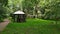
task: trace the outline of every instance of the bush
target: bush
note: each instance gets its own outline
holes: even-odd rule
[[[0,22],[4,20],[2,19],[5,19],[7,16],[7,8],[3,6],[0,6]]]

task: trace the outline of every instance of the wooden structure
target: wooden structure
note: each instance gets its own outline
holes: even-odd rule
[[[24,12],[19,10],[19,11],[14,12],[13,15],[13,21],[16,22],[25,22],[25,19],[26,17]]]

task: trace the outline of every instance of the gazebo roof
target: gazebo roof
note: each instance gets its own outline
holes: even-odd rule
[[[26,14],[24,12],[19,10],[19,11],[14,12],[13,14]]]

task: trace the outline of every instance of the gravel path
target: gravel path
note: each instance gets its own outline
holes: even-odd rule
[[[5,19],[4,22],[0,23],[0,31],[3,31],[7,25],[8,25],[10,21],[7,19]]]

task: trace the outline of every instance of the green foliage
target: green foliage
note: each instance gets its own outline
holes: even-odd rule
[[[7,3],[8,5],[8,0],[0,0],[0,23],[2,21],[6,18],[7,18],[9,11],[8,13]]]
[[[26,14],[26,15],[30,14],[36,16],[36,15],[42,17],[40,16],[43,15],[42,18],[45,19],[54,19],[54,20],[59,17],[60,17],[60,0],[7,0],[3,1],[5,0],[0,0],[0,2],[2,5],[0,6],[6,6],[7,4],[8,8],[6,7],[4,7],[8,9],[6,10],[10,13],[14,13],[13,12],[19,9],[24,11]],[[40,13],[37,12],[40,11]],[[40,15],[40,14],[41,14],[41,15]]]
[[[8,0],[0,0],[0,4],[6,6],[8,4]]]
[[[59,18],[60,20],[59,16],[60,18],[59,14],[60,16],[59,12],[60,14],[60,1],[56,0],[50,2],[45,6],[47,10],[48,8],[49,10],[46,14],[46,15],[49,20],[51,16],[51,20],[52,19],[56,20],[54,19]],[[49,12],[49,13],[48,14],[48,12]]]
[[[13,12],[19,9],[21,10],[22,4],[22,0],[8,0],[8,6]]]
[[[7,8],[2,6],[0,6],[0,21],[1,21],[5,18],[7,17]]]

